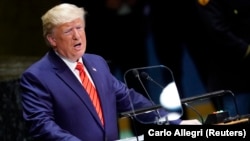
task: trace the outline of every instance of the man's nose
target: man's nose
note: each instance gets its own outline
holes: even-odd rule
[[[78,38],[79,40],[80,34],[79,36],[79,31],[77,29],[73,29],[73,38],[77,40]]]

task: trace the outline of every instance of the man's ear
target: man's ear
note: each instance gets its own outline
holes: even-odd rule
[[[56,46],[56,39],[50,34],[49,33],[46,37],[49,42],[51,45],[52,46]]]

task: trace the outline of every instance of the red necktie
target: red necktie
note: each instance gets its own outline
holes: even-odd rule
[[[82,83],[83,86],[89,95],[91,100],[92,100],[92,102],[100,119],[103,125],[104,125],[103,115],[102,114],[102,110],[100,105],[100,101],[96,90],[92,83],[88,77],[86,73],[83,68],[83,64],[79,62],[77,62],[77,64],[76,69],[79,70],[79,73]]]

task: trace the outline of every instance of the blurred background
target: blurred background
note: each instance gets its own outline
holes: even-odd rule
[[[23,141],[30,140],[27,134],[25,126],[22,119],[18,81],[21,74],[27,67],[43,56],[48,49],[42,36],[42,27],[40,18],[48,9],[57,4],[63,2],[70,2],[84,7],[88,13],[86,17],[87,52],[94,53],[101,55],[107,60],[113,74],[122,81],[124,73],[129,69],[139,67],[162,64],[170,68],[173,72],[175,81],[180,92],[180,97],[182,98],[201,94],[206,92],[200,78],[195,66],[187,50],[186,38],[191,36],[190,32],[193,22],[192,12],[193,10],[192,4],[193,0],[185,0],[165,2],[153,2],[149,0],[85,0],[44,0],[40,1],[36,0],[0,0],[0,86],[0,141]],[[214,110],[213,105],[209,102],[205,102],[199,107],[202,112],[206,113]],[[120,122],[121,129],[124,130],[124,137],[132,133],[125,128],[130,128],[126,120]],[[193,118],[192,112],[187,111],[184,117]]]
[[[54,0],[47,1],[25,0],[14,0],[10,1],[4,0],[0,0],[0,44],[1,42],[0,49],[0,141],[21,141],[30,140],[30,138],[28,137],[24,123],[22,119],[22,109],[20,104],[19,85],[18,81],[21,74],[25,69],[40,57],[44,54],[47,48],[42,37],[42,32],[40,16],[49,8],[60,1]]]

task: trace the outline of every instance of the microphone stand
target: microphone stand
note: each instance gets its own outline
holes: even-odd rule
[[[140,78],[140,76],[138,70],[135,69],[133,70],[132,71],[134,75],[138,80],[140,83],[148,98],[152,105],[156,105],[155,104],[151,98],[148,92]],[[158,110],[159,109],[156,109],[157,115],[159,119],[161,118],[160,114]]]

